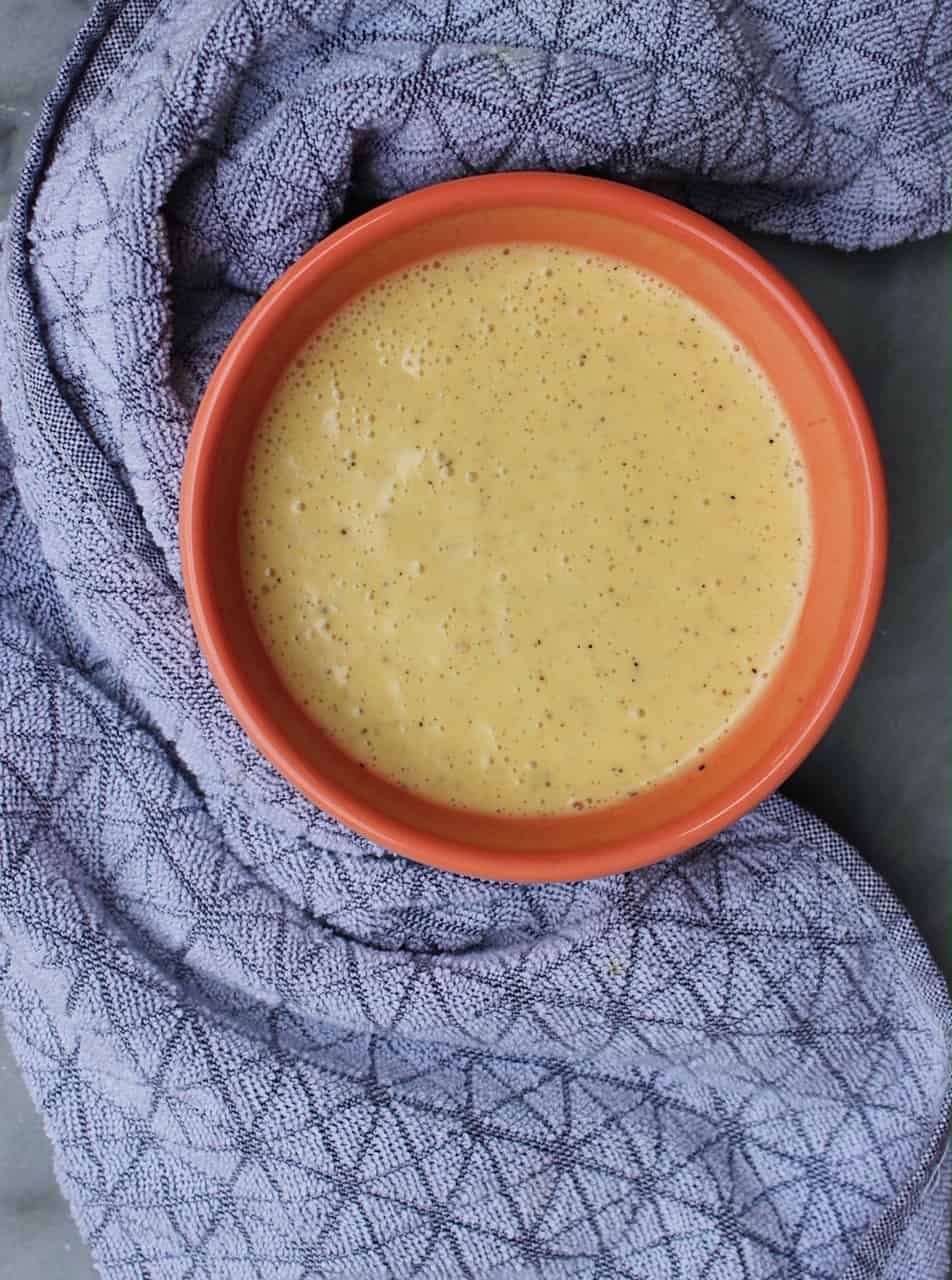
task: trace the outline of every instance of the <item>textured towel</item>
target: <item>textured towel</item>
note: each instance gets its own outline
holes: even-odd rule
[[[855,247],[931,233],[948,224],[945,102],[949,9],[925,0],[652,0],[638,5],[595,0],[136,0],[101,5],[82,34],[42,118],[7,232],[2,279],[0,554],[0,993],[15,1050],[55,1146],[57,1173],[103,1274],[113,1280],[590,1277],[595,1280],[934,1280],[945,1272],[948,992],[906,916],[858,856],[813,819],[778,798],[705,846],[642,872],[564,887],[482,883],[418,867],[360,840],[308,805],[255,753],[225,708],[197,652],[183,598],[176,535],[177,489],[191,415],[214,361],[259,292],[336,221],[371,202],[429,181],[492,168],[579,168],[661,185],[704,210],[796,236]]]

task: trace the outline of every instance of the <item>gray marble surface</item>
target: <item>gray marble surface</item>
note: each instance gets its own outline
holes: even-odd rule
[[[746,237],[793,281],[828,324],[854,370],[868,400],[881,442],[889,487],[891,516],[890,569],[884,606],[871,652],[856,688],[831,731],[787,787],[787,792],[834,825],[865,854],[907,905],[945,971],[949,974],[950,832],[949,588],[952,544],[947,484],[950,471],[950,244],[944,239],[878,253],[849,255],[756,237]],[[55,1183],[47,1141],[5,1042],[0,1035],[0,1280],[86,1280],[96,1274]],[[0,0],[0,218],[4,213],[40,105],[75,30],[89,9],[86,0]]]
[[[89,1280],[98,1275],[80,1238],[53,1175],[49,1145],[6,1042],[0,1036],[0,1280]]]

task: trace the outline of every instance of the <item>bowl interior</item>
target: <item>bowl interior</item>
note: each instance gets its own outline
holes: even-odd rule
[[[211,670],[237,716],[258,746],[301,791],[356,829],[399,852],[457,870],[503,878],[556,879],[598,874],[651,861],[687,846],[731,821],[779,783],[805,755],[837,709],[862,658],[877,602],[883,561],[883,504],[877,459],[862,401],[834,346],[803,303],[765,263],[726,232],[664,200],[595,180],[509,175],[448,184],[393,202],[331,236],[293,267],[258,304],[229,347],[205,395],[190,443],[182,500],[183,557],[190,609]],[[238,506],[243,467],[263,405],[288,362],[334,309],[380,276],[429,255],[482,244],[520,241],[558,242],[617,256],[666,278],[713,312],[756,357],[782,398],[800,442],[806,466],[814,530],[814,559],[801,620],[780,668],[744,719],[706,757],[705,771],[690,770],[611,808],[536,819],[483,815],[434,804],[356,765],[289,696],[263,648],[244,597],[238,570]]]

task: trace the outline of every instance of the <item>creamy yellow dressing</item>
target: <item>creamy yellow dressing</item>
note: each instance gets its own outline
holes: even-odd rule
[[[533,815],[609,803],[651,786],[677,769],[702,767],[706,751],[744,711],[769,679],[800,612],[810,561],[810,513],[797,442],[764,375],[722,326],[681,292],[623,262],[559,246],[517,244],[460,251],[397,273],[346,305],[299,354],[272,396],[253,444],[242,501],[241,553],[244,582],[263,642],[291,692],[348,751],[366,765],[435,800],[485,811]]]

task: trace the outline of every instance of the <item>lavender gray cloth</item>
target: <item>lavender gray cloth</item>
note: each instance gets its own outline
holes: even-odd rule
[[[707,845],[646,871],[568,886],[524,887],[467,880],[412,865],[356,837],[308,805],[254,752],[226,710],[197,653],[183,598],[176,535],[177,487],[192,411],[224,343],[262,290],[336,221],[366,204],[436,179],[494,168],[584,169],[662,186],[706,211],[805,239],[870,247],[947,228],[947,5],[926,0],[656,0],[638,5],[587,0],[166,0],[100,4],[63,71],[37,133],[7,233],[2,270],[0,558],[0,996],[14,1047],[55,1148],[58,1175],[103,1274],[113,1280],[589,1277],[596,1280],[934,1280],[944,1274],[949,1007],[946,989],[904,912],[858,856],[819,823],[778,797]]]

